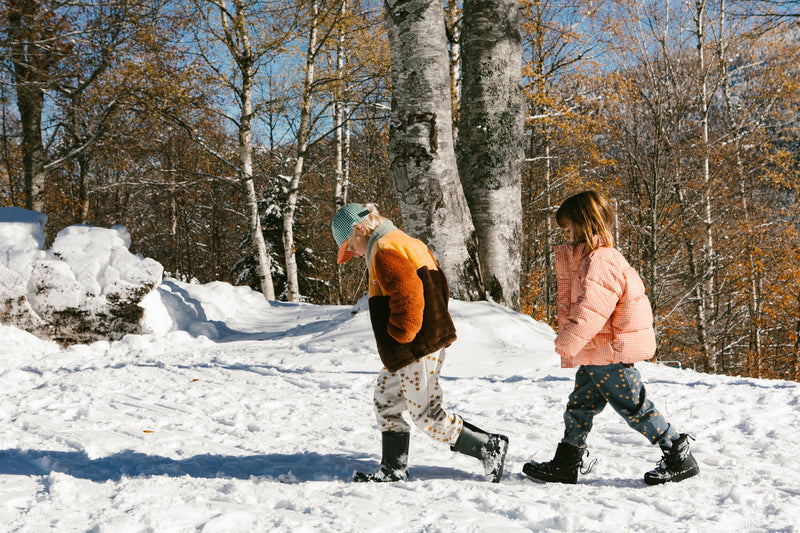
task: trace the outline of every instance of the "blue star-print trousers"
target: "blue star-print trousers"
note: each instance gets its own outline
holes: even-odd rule
[[[646,391],[639,372],[633,365],[620,363],[602,366],[581,366],[577,371],[574,390],[570,395],[564,415],[565,427],[563,442],[582,448],[586,446],[586,440],[592,428],[594,417],[603,410],[606,404],[610,404],[619,415],[623,417],[630,427],[640,433],[653,444],[670,446],[672,441],[678,438],[679,434],[666,420],[646,396]]]

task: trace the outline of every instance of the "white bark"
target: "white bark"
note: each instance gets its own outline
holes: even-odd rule
[[[713,203],[710,170],[709,123],[710,101],[708,89],[705,56],[705,34],[706,0],[697,0],[695,17],[698,57],[698,70],[701,77],[699,91],[699,99],[701,122],[703,203],[703,223],[705,238],[703,253],[704,268],[702,274],[704,279],[702,285],[698,287],[700,301],[698,318],[700,322],[699,327],[702,332],[701,341],[709,370],[713,372],[717,371],[717,358],[715,346],[710,340],[715,314],[715,253],[713,233]]]
[[[458,0],[447,0],[445,8],[445,20],[446,34],[449,46],[449,70],[451,101],[451,111],[454,115],[453,126],[453,138],[458,139],[457,120],[458,109],[460,105],[461,75],[460,67],[461,65],[461,18]]]
[[[313,0],[311,5],[312,15],[310,23],[306,68],[301,99],[300,118],[300,123],[297,134],[297,152],[292,177],[289,184],[289,193],[283,215],[283,241],[285,253],[287,284],[287,302],[300,302],[300,294],[294,240],[294,217],[297,205],[300,183],[309,142],[312,99],[312,88],[314,83],[319,24],[319,4],[317,0]]]
[[[431,248],[448,280],[452,296],[461,299],[479,299],[482,294],[476,255],[474,229],[457,171],[453,143],[448,56],[441,2],[431,0],[386,0],[385,5],[392,65],[392,107],[389,148],[390,166],[406,232],[422,240]]]
[[[239,177],[245,190],[248,213],[248,224],[258,265],[258,273],[262,292],[267,300],[275,300],[274,286],[271,274],[271,263],[267,250],[260,222],[260,214],[258,208],[258,199],[253,180],[252,143],[252,118],[253,112],[252,95],[254,80],[254,59],[249,37],[242,2],[236,0],[233,20],[229,22],[224,4],[219,0],[215,3],[219,9],[227,47],[234,58],[241,72],[240,103],[241,116],[239,122],[238,138],[239,150]],[[230,22],[234,23],[232,28]]]
[[[522,243],[521,169],[523,158],[523,129],[524,111],[521,82],[521,67],[522,57],[516,0],[465,0],[462,35],[463,80],[457,152],[460,176],[477,234],[480,265],[485,288],[494,301],[515,309],[519,308]]]
[[[334,106],[334,128],[336,152],[336,159],[335,168],[336,180],[334,194],[334,201],[337,209],[346,204],[349,185],[349,127],[345,117],[346,110],[345,99],[344,73],[347,53],[343,28],[340,24],[337,30],[337,47],[336,51],[337,65],[336,72],[339,83]],[[342,15],[347,13],[347,1],[343,0]]]
[[[553,301],[551,293],[551,289],[553,281],[552,248],[551,238],[552,230],[552,216],[550,208],[553,202],[552,195],[553,191],[551,170],[550,143],[545,145],[545,163],[546,167],[545,172],[545,206],[547,206],[547,212],[545,220],[544,246],[545,264],[545,294],[546,322],[550,323],[553,318],[552,312],[553,306]]]

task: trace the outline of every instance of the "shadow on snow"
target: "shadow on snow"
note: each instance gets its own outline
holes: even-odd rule
[[[377,470],[378,463],[368,455],[326,454],[307,452],[292,454],[271,454],[239,456],[203,454],[184,459],[174,459],[127,450],[109,456],[91,459],[83,451],[61,451],[8,449],[0,451],[0,475],[45,476],[55,472],[96,482],[117,481],[124,477],[134,478],[163,476],[178,477],[236,479],[249,479],[253,477],[266,477],[273,481],[292,483],[315,481],[351,481],[355,470],[370,472]],[[411,468],[412,480],[445,479],[479,480],[479,476],[457,469],[423,465]]]

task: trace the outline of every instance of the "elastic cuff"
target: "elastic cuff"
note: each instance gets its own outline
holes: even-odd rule
[[[672,443],[680,437],[679,433],[673,429],[670,423],[667,429],[664,433],[662,433],[654,444],[658,444],[661,448],[672,448]]]

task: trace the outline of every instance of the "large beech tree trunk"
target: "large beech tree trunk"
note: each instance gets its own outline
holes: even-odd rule
[[[424,241],[434,253],[449,282],[452,296],[459,299],[474,300],[484,297],[478,264],[474,228],[458,174],[453,143],[448,56],[442,5],[436,0],[386,0],[385,5],[391,58],[392,105],[389,147],[390,167],[406,232]]]

